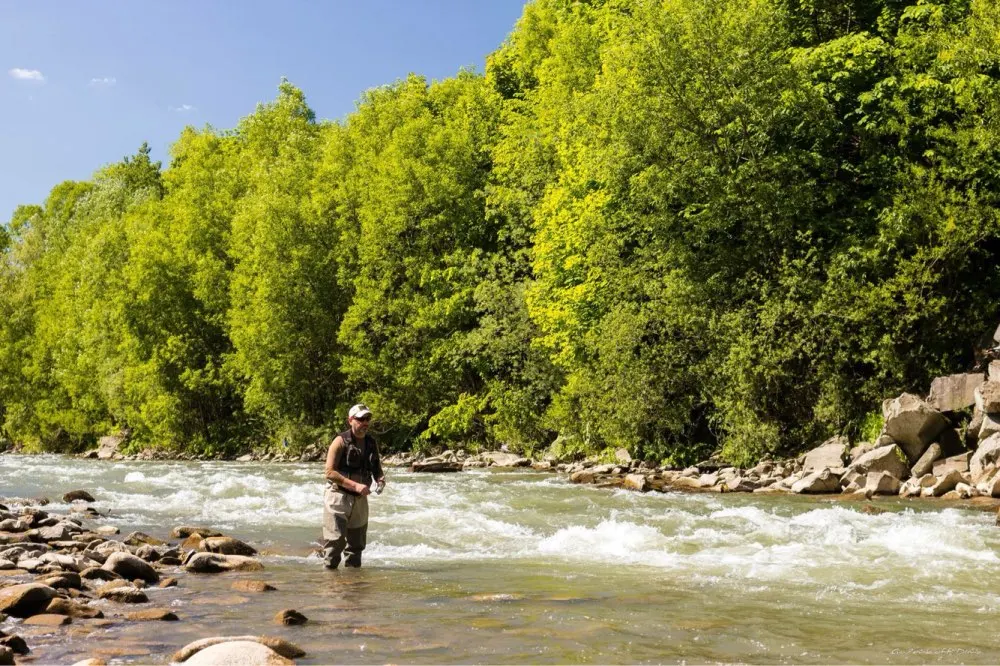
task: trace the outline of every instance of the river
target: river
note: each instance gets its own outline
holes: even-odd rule
[[[389,469],[386,493],[372,499],[365,569],[327,572],[312,553],[321,525],[321,465],[217,462],[103,462],[56,456],[0,455],[0,496],[49,496],[58,511],[64,491],[85,488],[97,498],[96,508],[112,515],[98,522],[166,538],[175,524],[208,525],[261,548],[266,571],[257,574],[181,575],[180,587],[149,590],[153,607],[170,607],[182,620],[174,623],[89,623],[80,619],[62,629],[28,628],[8,619],[0,629],[25,636],[40,663],[68,663],[94,655],[124,663],[167,662],[174,649],[205,636],[266,633],[287,638],[309,652],[298,663],[660,663],[664,662],[839,663],[1000,663],[1000,639],[990,629],[1000,617],[1000,594],[992,584],[1000,578],[1000,533],[992,513],[929,502],[880,501],[881,515],[863,513],[860,504],[805,497],[666,493],[641,494],[571,485],[564,476],[518,471],[477,471],[436,475]],[[267,580],[279,590],[262,594],[234,593],[229,585],[239,577]],[[270,620],[282,608],[296,608],[311,620],[302,627],[279,627]],[[108,616],[122,607],[106,605]]]

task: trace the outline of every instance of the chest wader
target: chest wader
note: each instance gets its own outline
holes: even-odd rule
[[[324,494],[324,522],[323,529],[325,566],[330,569],[337,569],[343,553],[345,566],[360,567],[362,553],[366,546],[368,519],[368,497],[343,488],[332,482],[328,482]],[[356,441],[351,430],[338,434],[344,444],[341,457],[335,468],[341,475],[361,484],[369,485],[373,478],[381,478],[382,472],[374,439],[367,435],[360,444]]]

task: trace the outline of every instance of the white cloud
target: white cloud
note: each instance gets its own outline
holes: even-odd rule
[[[20,68],[13,68],[8,70],[8,74],[13,78],[20,80],[42,82],[46,81],[44,75],[38,70],[31,70]]]
[[[184,104],[178,107],[170,106],[168,110],[179,113],[187,113],[196,110],[194,106],[188,104]]]
[[[116,85],[116,77],[104,77],[102,78],[92,78],[90,81],[90,86],[95,87],[110,87]]]

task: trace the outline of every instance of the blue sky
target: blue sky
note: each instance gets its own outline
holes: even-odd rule
[[[363,90],[397,80],[414,71],[435,80],[451,76],[464,66],[482,71],[486,56],[504,41],[522,12],[524,0],[286,0],[282,2],[253,0],[77,1],[0,1],[0,200],[0,222],[5,222],[19,203],[41,203],[55,184],[67,179],[88,179],[98,168],[134,152],[144,140],[150,143],[155,157],[166,162],[167,150],[185,125],[231,128],[259,102],[274,98],[282,75],[301,88],[319,118],[340,118],[350,112]]]

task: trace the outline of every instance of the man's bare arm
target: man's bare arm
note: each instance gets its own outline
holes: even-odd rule
[[[365,494],[369,490],[368,486],[354,481],[338,472],[336,468],[339,463],[344,451],[344,443],[341,437],[337,436],[331,444],[328,450],[325,466],[325,478],[343,488],[358,493]]]

